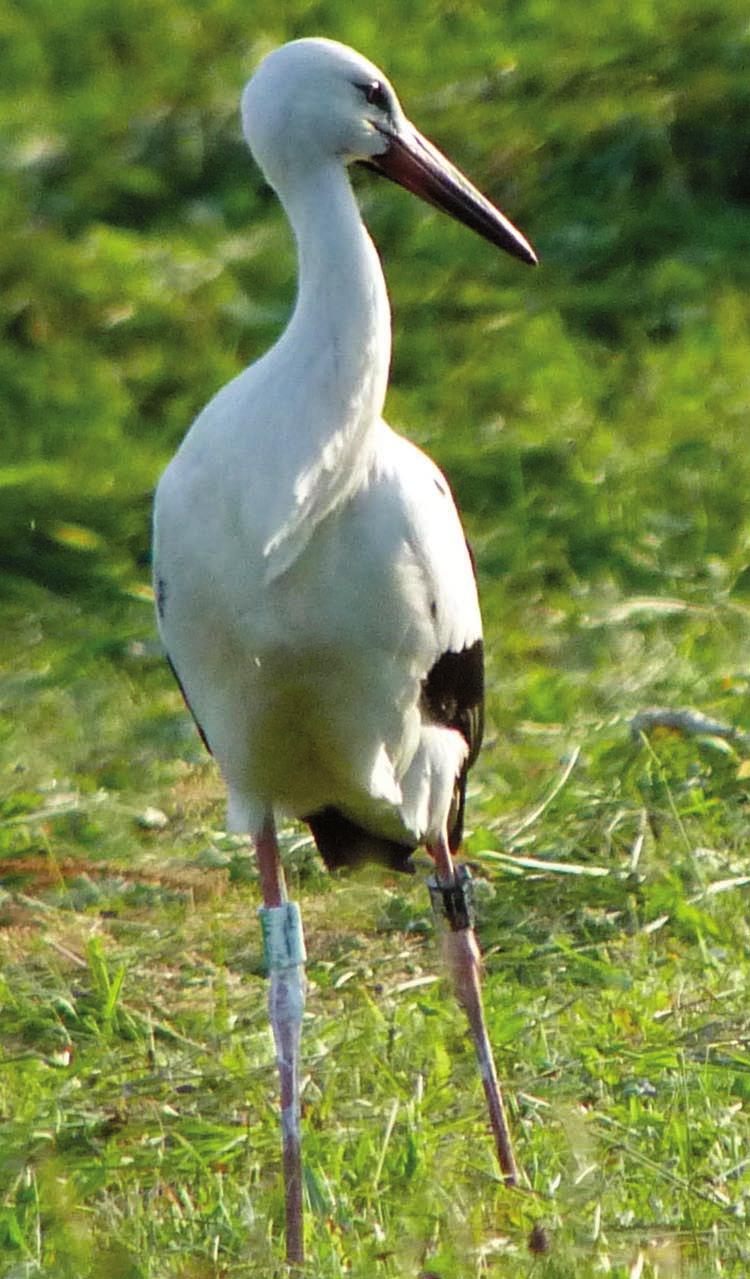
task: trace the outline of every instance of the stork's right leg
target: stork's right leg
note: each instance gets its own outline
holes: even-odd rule
[[[302,1264],[304,1260],[299,1075],[301,1029],[306,987],[304,972],[305,952],[299,907],[287,899],[273,818],[269,816],[255,840],[264,905],[259,910],[263,934],[264,951],[269,980],[269,1015],[275,1042],[280,1081],[286,1228],[286,1259],[289,1264]]]
[[[470,874],[465,866],[456,867],[446,839],[442,838],[428,849],[435,860],[436,874],[429,884],[434,911],[442,925],[445,951],[456,995],[467,1015],[479,1065],[500,1167],[506,1184],[512,1186],[518,1185],[518,1174],[508,1125],[485,1020],[481,992],[481,960],[474,927]]]

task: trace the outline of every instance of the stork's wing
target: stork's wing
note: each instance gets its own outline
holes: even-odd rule
[[[180,690],[186,707],[194,721],[195,726],[204,745],[209,754],[213,753],[210,745],[201,724],[197,718],[188,698],[185,688],[170,655],[166,652],[165,656],[173,676]]]
[[[309,826],[317,847],[328,869],[352,868],[370,862],[381,864],[393,871],[411,874],[415,871],[410,859],[415,847],[414,843],[403,843],[373,833],[347,817],[332,805],[303,817]]]
[[[432,668],[423,683],[422,706],[426,718],[460,732],[467,744],[468,754],[462,770],[456,780],[448,825],[450,851],[456,851],[462,840],[467,772],[479,753],[484,728],[484,672],[483,643],[481,638],[458,652],[448,650],[444,652]]]
[[[442,724],[461,733],[468,746],[467,769],[476,759],[482,742],[484,715],[484,674],[483,641],[479,639],[459,652],[447,651],[442,654],[423,682],[422,702],[425,714],[432,722]]]

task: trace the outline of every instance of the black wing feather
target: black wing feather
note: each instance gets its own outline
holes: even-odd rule
[[[207,751],[212,754],[211,748],[205,733],[194,712],[191,706],[183,684],[177,672],[175,665],[168,653],[165,654],[168,664],[181,693],[187,709],[192,717],[201,739]]]
[[[460,774],[456,781],[448,826],[449,846],[454,853],[459,847],[463,831],[467,771],[477,758],[482,741],[484,725],[484,668],[483,643],[481,638],[459,651],[446,650],[436,662],[423,682],[422,703],[424,714],[431,722],[444,725],[461,733],[468,746],[467,758]]]
[[[413,873],[414,868],[410,861],[415,845],[398,842],[372,833],[350,819],[333,806],[329,806],[307,816],[303,819],[309,826],[317,847],[328,869],[334,870],[346,867],[351,868],[370,862],[381,864],[394,871]]]

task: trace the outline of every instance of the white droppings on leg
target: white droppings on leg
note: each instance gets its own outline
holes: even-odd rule
[[[260,907],[259,912],[263,934],[265,960],[269,973],[291,967],[303,965],[306,959],[306,954],[299,907],[296,902],[288,901],[279,906],[273,907]]]
[[[283,1141],[285,1145],[292,1142],[300,1143],[300,1117],[298,1108],[295,1106],[286,1106],[281,1111],[281,1125]]]
[[[483,1080],[492,1083],[495,1078],[495,1072],[491,1061],[487,1059],[487,1055],[483,1052],[478,1054],[479,1060],[480,1070]]]
[[[277,907],[263,907],[260,911],[263,933],[265,958],[269,973],[269,1013],[275,1041],[279,1068],[292,1069],[298,1056],[306,990],[304,963],[306,957],[299,908],[295,902],[287,902]]]

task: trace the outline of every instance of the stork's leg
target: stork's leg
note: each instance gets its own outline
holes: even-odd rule
[[[263,933],[264,951],[269,979],[269,1014],[275,1042],[280,1081],[286,1226],[286,1259],[289,1264],[303,1264],[304,1258],[299,1081],[299,1065],[301,1030],[306,985],[304,972],[305,952],[299,907],[286,899],[286,891],[273,820],[270,816],[256,840],[256,847],[264,904],[259,911]]]
[[[435,860],[436,876],[428,881],[433,908],[442,926],[445,950],[457,998],[466,1011],[478,1059],[500,1166],[506,1184],[512,1186],[518,1184],[518,1174],[501,1091],[498,1080],[484,1016],[481,992],[481,961],[475,933],[471,875],[465,866],[455,867],[447,840],[442,838],[429,850]]]

